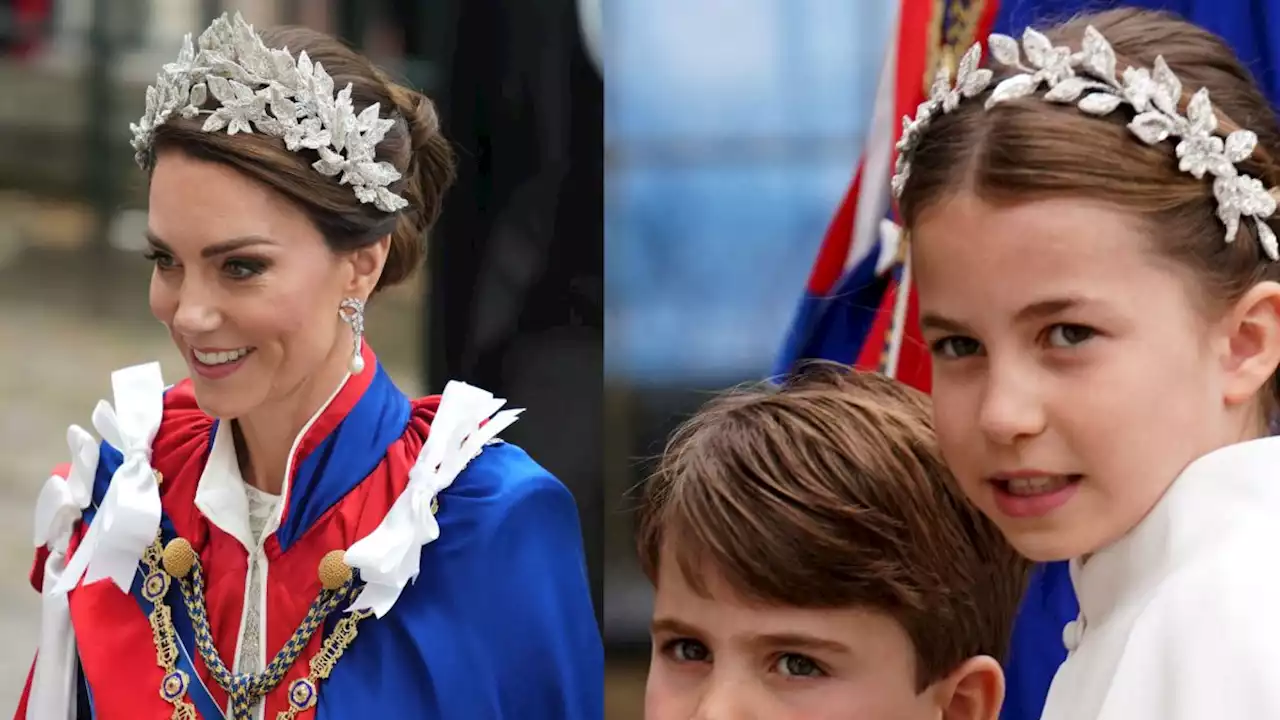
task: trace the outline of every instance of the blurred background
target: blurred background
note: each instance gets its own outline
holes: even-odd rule
[[[895,0],[616,0],[609,0],[603,50],[608,74],[605,123],[607,335],[605,355],[606,399],[606,635],[609,657],[606,717],[615,720],[641,718],[652,594],[634,559],[630,490],[643,480],[668,433],[715,390],[770,374],[825,230],[854,173],[868,125]]]
[[[88,425],[94,404],[110,395],[110,371],[129,365],[160,359],[169,383],[186,376],[185,367],[146,305],[150,268],[141,256],[146,219],[146,179],[133,163],[127,125],[142,114],[144,92],[161,65],[175,59],[183,33],[198,33],[223,11],[239,11],[256,26],[297,23],[332,33],[363,51],[392,75],[437,100],[446,134],[459,146],[460,175],[431,244],[428,270],[369,306],[368,338],[401,388],[411,396],[440,390],[449,377],[476,383],[529,410],[508,433],[577,494],[596,599],[600,609],[602,506],[600,434],[603,301],[601,218],[602,80],[588,38],[598,35],[599,9],[591,0],[548,0],[517,4],[492,0],[0,0],[0,387],[0,636],[0,717],[15,707],[35,650],[40,603],[26,580],[32,557],[31,522],[36,496],[51,467],[65,460],[67,424]]]

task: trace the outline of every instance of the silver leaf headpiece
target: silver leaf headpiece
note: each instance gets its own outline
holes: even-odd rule
[[[357,115],[352,106],[350,83],[335,95],[333,80],[320,63],[313,63],[304,51],[295,59],[287,49],[270,49],[238,12],[231,20],[226,13],[202,33],[194,46],[191,34],[186,35],[177,61],[164,65],[155,85],[146,90],[146,111],[139,121],[130,125],[136,162],[147,170],[154,130],[175,113],[185,118],[208,115],[202,127],[204,132],[251,133],[256,131],[283,139],[288,150],[314,149],[321,158],[311,166],[326,177],[340,176],[339,183],[350,185],[358,199],[387,212],[397,212],[409,203],[386,188],[402,176],[389,162],[375,160],[376,147],[396,121],[379,117],[379,103],[371,104]],[[201,109],[211,94],[220,106],[213,110]]]
[[[1117,78],[1115,53],[1102,34],[1090,25],[1085,32],[1081,52],[1073,53],[1068,47],[1054,47],[1046,36],[1028,27],[1020,43],[1007,35],[991,34],[988,43],[995,62],[1022,71],[998,83],[984,103],[987,109],[1009,100],[1030,96],[1045,84],[1044,101],[1075,104],[1084,113],[1103,117],[1125,104],[1137,113],[1127,126],[1141,141],[1153,146],[1171,137],[1180,138],[1175,150],[1180,170],[1200,179],[1207,173],[1213,176],[1213,190],[1218,206],[1217,215],[1226,227],[1225,240],[1230,244],[1238,233],[1241,218],[1253,219],[1263,249],[1271,260],[1280,260],[1276,234],[1264,221],[1277,212],[1277,197],[1257,179],[1239,172],[1235,164],[1249,158],[1257,143],[1256,133],[1242,129],[1231,132],[1225,139],[1216,135],[1217,120],[1206,89],[1199,89],[1190,99],[1185,117],[1177,110],[1183,87],[1161,56],[1156,58],[1153,69],[1128,67]],[[992,71],[978,68],[981,57],[981,44],[974,44],[960,60],[955,88],[951,87],[950,72],[945,66],[939,70],[928,99],[918,107],[916,119],[903,118],[903,134],[897,146],[899,153],[891,184],[895,196],[900,196],[910,173],[910,158],[933,117],[953,111],[961,99],[980,95],[992,81]]]

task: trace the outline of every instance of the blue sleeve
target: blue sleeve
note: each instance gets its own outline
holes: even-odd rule
[[[488,567],[481,568],[476,585],[485,588],[478,595],[474,609],[479,637],[501,649],[499,673],[505,678],[499,688],[504,718],[524,720],[583,720],[603,718],[603,647],[593,610],[581,538],[581,527],[572,494],[560,483],[545,472],[528,482],[495,528],[486,549]]]
[[[569,490],[515,446],[499,445],[485,449],[440,499],[440,538],[424,547],[420,574],[384,618],[362,621],[359,634],[319,693],[318,720],[378,715],[436,720],[600,720],[603,716],[603,646],[593,610],[576,507]]]

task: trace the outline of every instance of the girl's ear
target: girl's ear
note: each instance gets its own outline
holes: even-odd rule
[[[1267,281],[1257,284],[1239,299],[1224,319],[1223,331],[1225,336],[1224,350],[1221,361],[1225,377],[1223,388],[1224,401],[1231,406],[1249,403],[1274,375],[1280,362],[1280,283]]]

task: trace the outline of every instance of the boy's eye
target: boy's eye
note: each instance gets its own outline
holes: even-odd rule
[[[820,677],[825,675],[815,660],[804,655],[793,653],[786,653],[779,657],[775,665],[776,671],[785,676],[796,677]]]
[[[664,650],[671,658],[679,662],[705,662],[710,659],[710,651],[705,645],[698,641],[686,638],[680,638],[670,641],[665,645]]]

